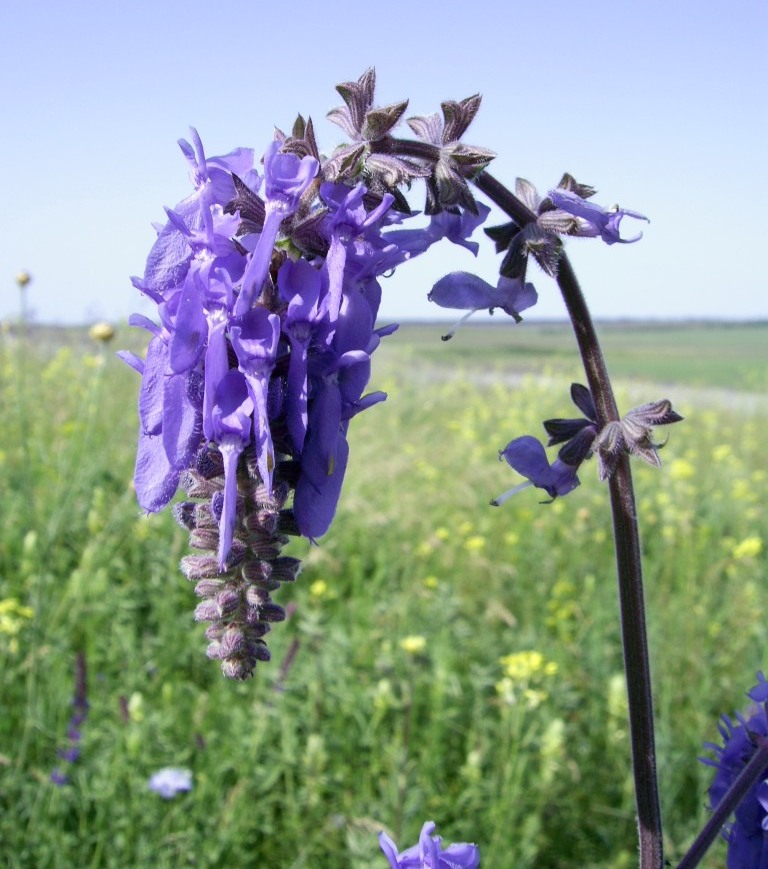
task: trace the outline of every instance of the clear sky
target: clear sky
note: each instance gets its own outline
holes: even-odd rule
[[[334,84],[356,78],[371,64],[377,68],[379,104],[410,97],[409,115],[437,112],[441,100],[483,93],[483,108],[464,139],[499,153],[490,170],[510,186],[518,175],[547,190],[567,171],[598,188],[597,203],[632,208],[652,218],[641,243],[608,247],[594,240],[572,240],[567,247],[596,317],[768,319],[763,218],[768,191],[765,156],[768,152],[768,4],[763,0],[718,3],[695,0],[487,2],[392,0],[360,3],[169,0],[0,2],[0,161],[4,168],[0,237],[0,319],[18,314],[17,271],[30,271],[29,304],[39,322],[119,321],[143,306],[128,277],[142,272],[157,220],[189,191],[186,164],[175,142],[196,125],[210,156],[248,145],[261,155],[276,125],[287,131],[298,111],[317,122],[321,149],[330,151],[343,134],[323,119],[327,110],[340,103]],[[441,314],[425,300],[432,283],[450,269],[474,269],[494,283],[498,261],[488,240],[476,262],[462,250],[438,248],[421,263],[406,264],[385,286],[383,318],[403,319]],[[531,317],[561,317],[565,314],[553,282],[531,269],[541,298]]]

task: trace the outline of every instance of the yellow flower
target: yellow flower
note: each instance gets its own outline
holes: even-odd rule
[[[557,674],[557,666],[556,662],[547,661],[539,651],[522,651],[501,657],[500,662],[504,669],[504,675],[508,678],[515,681],[527,681],[536,676],[551,676]]]
[[[33,608],[20,604],[16,598],[7,598],[0,601],[0,616],[11,616],[15,615],[21,618],[31,619],[34,614]]]
[[[757,536],[751,536],[744,539],[733,547],[732,552],[732,557],[737,560],[741,560],[755,557],[761,553],[763,548],[763,543],[761,538]]]
[[[689,461],[685,459],[675,459],[670,463],[669,470],[670,477],[675,480],[686,480],[691,479],[696,475],[696,470],[693,464]]]
[[[480,535],[476,535],[468,538],[464,543],[464,548],[470,552],[478,552],[484,548],[486,542],[484,537]]]
[[[18,634],[21,630],[24,619],[31,619],[35,613],[30,606],[21,605],[16,598],[8,598],[0,601],[0,635],[5,634],[9,639],[4,644],[11,655],[17,655],[19,648]]]
[[[733,483],[731,495],[732,499],[736,501],[748,501],[752,500],[753,494],[753,490],[751,484],[745,479],[737,478]]]
[[[105,322],[98,322],[91,327],[89,331],[89,336],[93,339],[105,343],[109,342],[115,336],[115,330],[111,325]]]
[[[539,705],[546,700],[548,695],[545,691],[533,689],[526,689],[523,693],[523,697],[528,708],[532,710],[537,708]]]
[[[319,599],[326,595],[328,588],[327,583],[321,579],[317,579],[309,586],[310,595],[314,598]]]
[[[426,637],[419,635],[411,635],[405,637],[400,640],[399,645],[401,649],[414,656],[423,653],[426,648]]]
[[[437,588],[439,584],[437,577],[431,575],[424,578],[424,583],[425,587],[433,590]]]

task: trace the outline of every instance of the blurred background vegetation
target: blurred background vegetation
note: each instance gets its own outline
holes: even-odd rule
[[[352,421],[350,466],[336,521],[316,548],[296,540],[287,551],[305,560],[299,581],[274,595],[291,614],[268,638],[274,659],[244,685],[226,681],[204,654],[203,628],[192,620],[196,597],[177,569],[187,543],[169,514],[141,516],[131,488],[137,421],[138,376],[113,356],[114,346],[140,348],[144,338],[123,327],[109,346],[82,329],[6,326],[0,339],[0,394],[4,422],[0,453],[0,853],[8,867],[190,866],[353,867],[382,866],[375,833],[386,828],[403,848],[415,842],[423,821],[433,818],[445,840],[479,842],[484,867],[631,868],[636,858],[635,825],[608,501],[592,462],[583,468],[581,488],[548,506],[531,487],[497,510],[488,501],[520,480],[496,454],[513,436],[542,433],[541,419],[577,415],[567,393],[572,380],[582,381],[573,340],[564,325],[467,326],[446,344],[439,324],[404,326],[375,354],[372,387],[387,390],[389,401]],[[669,860],[679,859],[705,817],[710,770],[696,761],[705,740],[717,741],[717,717],[743,709],[757,669],[766,666],[766,512],[765,426],[768,419],[768,325],[605,324],[600,331],[622,408],[668,396],[686,420],[668,431],[663,470],[634,465],[646,571],[663,816]],[[66,786],[51,783],[72,717],[77,655],[87,662],[89,711]],[[164,765],[191,769],[193,790],[167,802],[147,789],[147,777]],[[724,846],[718,842],[705,866],[723,866]]]

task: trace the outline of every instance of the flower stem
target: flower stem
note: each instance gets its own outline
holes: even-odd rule
[[[613,520],[623,647],[627,687],[631,745],[639,834],[640,869],[662,869],[664,863],[661,821],[656,770],[652,697],[638,525],[629,459],[625,453],[620,459],[609,481]],[[597,422],[601,429],[610,422],[619,421],[619,413],[593,321],[573,270],[566,256],[562,255],[559,261],[557,282],[567,308],[597,412]],[[523,226],[536,220],[537,216],[509,190],[484,169],[471,179],[479,189],[517,223]],[[431,144],[387,137],[376,144],[378,150],[428,161],[439,160],[440,149]]]
[[[633,770],[638,818],[640,869],[661,869],[663,865],[663,843],[656,770],[653,711],[638,525],[629,459],[626,454],[621,457],[609,483],[613,520],[623,647],[627,686]],[[589,387],[595,402],[599,428],[619,419],[615,398],[594,325],[581,289],[568,259],[563,254],[560,260],[557,279],[574,331]],[[475,185],[517,222],[526,223],[536,219],[523,203],[484,170],[474,179]]]

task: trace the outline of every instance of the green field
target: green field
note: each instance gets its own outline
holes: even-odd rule
[[[415,843],[423,821],[433,818],[446,841],[477,841],[485,869],[619,869],[636,865],[635,825],[607,492],[590,463],[576,492],[545,507],[537,490],[526,489],[498,510],[487,502],[520,480],[496,454],[513,436],[542,433],[541,419],[574,414],[567,388],[579,376],[574,344],[562,325],[525,324],[515,327],[464,327],[451,342],[440,342],[440,325],[405,326],[376,352],[371,389],[387,390],[389,400],[352,421],[350,466],[335,523],[316,548],[296,540],[288,551],[306,561],[297,583],[274,594],[291,615],[268,636],[273,658],[244,685],[226,681],[204,654],[203,628],[192,620],[196,597],[178,570],[186,539],[169,514],[141,517],[131,489],[138,377],[79,330],[33,329],[25,339],[7,330],[0,338],[0,393],[5,421],[0,453],[0,667],[0,856],[7,867],[382,867],[376,832],[386,828],[402,847]],[[757,669],[767,668],[765,426],[768,421],[768,325],[606,325],[599,330],[623,407],[669,397],[686,420],[664,432],[663,470],[634,465],[646,570],[661,793],[668,858],[674,866],[705,818],[710,769],[697,762],[704,740],[717,741],[717,717],[743,709]],[[71,719],[77,654],[87,662],[89,711],[67,786],[50,783]],[[166,802],[146,788],[149,775],[165,765],[190,768],[193,790]],[[703,865],[724,866],[725,846],[719,842]],[[126,327],[115,345],[138,347]]]

